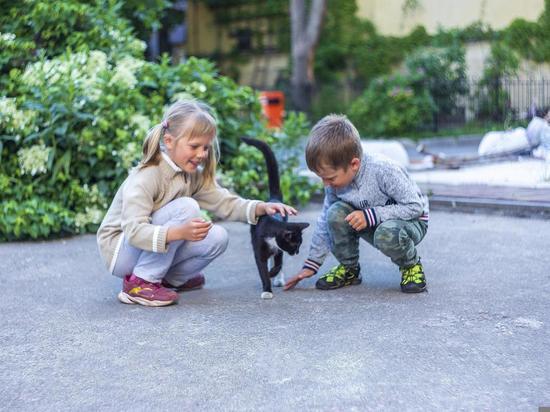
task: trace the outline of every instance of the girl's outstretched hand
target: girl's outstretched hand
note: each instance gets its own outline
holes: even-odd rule
[[[261,216],[266,214],[271,215],[279,213],[283,216],[292,215],[297,215],[297,210],[292,207],[282,203],[268,202],[259,202],[256,207],[256,215]]]
[[[189,220],[184,223],[172,226],[168,229],[167,238],[167,242],[175,240],[200,241],[204,239],[207,235],[212,226],[212,222],[206,220],[202,218],[194,218]]]

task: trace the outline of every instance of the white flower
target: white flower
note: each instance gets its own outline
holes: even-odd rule
[[[33,176],[37,174],[47,173],[47,164],[51,148],[46,147],[43,143],[36,145],[34,145],[28,148],[23,148],[18,151],[18,158],[20,167],[22,174],[29,174]]]
[[[88,72],[89,73],[94,75],[98,72],[107,68],[108,67],[107,62],[107,56],[104,52],[96,50],[90,51],[89,57],[87,62]]]
[[[117,62],[117,67],[124,67],[126,68],[133,73],[134,73],[140,69],[144,65],[144,61],[135,58],[130,56],[125,56]]]
[[[145,42],[137,39],[133,40],[132,40],[129,46],[129,47],[136,55],[140,55],[141,54],[145,51],[147,46]]]
[[[122,151],[118,152],[119,162],[120,166],[125,169],[130,170],[137,163],[140,158],[141,152],[141,146],[136,142],[129,142]]]
[[[23,134],[36,128],[37,127],[32,125],[36,116],[36,112],[29,110],[20,110],[17,108],[16,99],[3,96],[0,96],[0,127],[4,129],[8,133],[10,133],[20,137]]]
[[[13,45],[16,38],[16,35],[12,33],[1,33],[0,31],[0,43],[2,43],[7,46]]]
[[[124,86],[129,89],[133,89],[137,83],[137,80],[131,70],[124,66],[118,64],[115,68],[115,73],[111,79],[110,83],[111,85],[120,84]]]
[[[86,207],[85,213],[80,212],[75,215],[75,222],[74,220],[75,226],[79,229],[84,229],[86,225],[91,224],[97,224],[101,223],[104,214],[102,210],[101,210],[96,207]]]
[[[134,127],[135,131],[134,130],[134,135],[138,137],[144,137],[148,132],[151,127],[151,122],[149,118],[139,113],[135,113],[137,114],[132,115],[130,119],[130,124]]]
[[[204,83],[197,82],[193,82],[190,84],[190,88],[192,91],[196,91],[200,93],[205,93],[207,89],[206,85],[202,84]]]
[[[172,98],[172,102],[175,102],[179,100],[183,100],[194,99],[194,96],[191,94],[187,92],[181,92],[174,94],[174,96]]]

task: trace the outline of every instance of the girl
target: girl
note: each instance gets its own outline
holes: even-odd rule
[[[228,235],[224,228],[207,221],[201,217],[200,207],[210,211],[223,219],[236,220],[255,224],[260,215],[277,213],[295,215],[297,210],[284,204],[263,202],[243,199],[218,186],[214,179],[217,159],[217,130],[215,121],[207,105],[193,100],[177,101],[167,111],[162,122],[151,129],[143,145],[143,157],[140,163],[130,174],[118,190],[97,234],[101,257],[113,275],[123,278],[123,287],[117,298],[123,303],[150,306],[166,306],[178,301],[177,292],[204,285],[204,277],[200,271],[225,250],[228,242]]]

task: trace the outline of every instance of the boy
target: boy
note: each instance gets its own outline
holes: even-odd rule
[[[325,187],[325,197],[322,212],[318,219],[309,254],[301,271],[285,284],[285,290],[291,289],[301,280],[316,274],[330,250],[340,264],[318,279],[315,287],[325,290],[360,284],[362,280],[359,265],[359,238],[363,238],[398,265],[402,274],[401,291],[407,293],[423,292],[426,288],[426,282],[421,263],[415,247],[426,235],[428,219],[428,202],[416,184],[402,167],[380,155],[363,154],[358,131],[344,115],[329,115],[320,120],[312,129],[306,147],[306,161],[309,168],[321,178]]]

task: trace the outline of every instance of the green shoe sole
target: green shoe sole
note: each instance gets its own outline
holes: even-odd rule
[[[323,290],[329,290],[338,289],[347,286],[358,285],[362,283],[362,279],[363,278],[359,277],[347,282],[343,281],[339,282],[335,282],[329,283],[323,281],[323,279],[319,279],[316,283],[315,287],[318,289]]]
[[[404,293],[419,293],[423,292],[427,290],[427,285],[425,284],[421,286],[420,286],[416,284],[409,284],[406,286],[401,285],[401,291]]]

